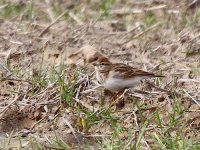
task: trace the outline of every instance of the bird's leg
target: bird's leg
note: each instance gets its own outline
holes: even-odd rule
[[[112,106],[114,105],[118,108],[122,108],[124,105],[124,96],[128,90],[129,89],[124,89],[126,90],[122,90],[116,93],[113,93],[107,90],[103,91],[105,92],[105,95],[111,95],[111,99],[112,103],[109,105]]]
[[[116,102],[115,104],[117,108],[122,108],[124,105],[124,101],[125,93],[129,90],[127,89],[120,91],[117,93],[117,97]]]
[[[106,95],[108,95],[111,96],[109,95],[113,96],[113,93],[106,89],[104,89],[104,94]]]

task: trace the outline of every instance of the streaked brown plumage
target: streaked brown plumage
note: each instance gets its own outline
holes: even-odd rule
[[[164,76],[156,75],[153,73],[144,71],[130,66],[122,63],[118,63],[112,64],[107,58],[101,57],[103,58],[100,58],[94,63],[97,77],[98,80],[101,80],[105,88],[113,92],[121,91],[128,88],[131,88],[137,85],[141,80],[153,77],[162,77]]]

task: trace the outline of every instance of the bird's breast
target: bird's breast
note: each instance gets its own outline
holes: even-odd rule
[[[115,92],[115,91],[119,91],[123,90],[127,88],[131,88],[139,84],[142,79],[144,79],[144,77],[136,77],[128,79],[116,78],[109,77],[111,78],[107,78],[104,83],[104,87],[109,90]]]

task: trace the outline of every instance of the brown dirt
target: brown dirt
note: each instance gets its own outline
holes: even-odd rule
[[[91,23],[87,22],[82,25],[73,25],[62,19],[57,23],[45,34],[41,37],[38,37],[42,31],[49,23],[40,20],[36,23],[41,26],[34,26],[34,23],[23,20],[19,24],[19,18],[7,19],[1,19],[0,24],[0,65],[0,76],[6,79],[0,82],[0,108],[2,109],[8,105],[15,97],[19,93],[23,93],[21,98],[12,104],[3,114],[0,119],[0,134],[3,136],[14,131],[14,135],[23,129],[34,130],[33,134],[43,136],[54,130],[58,132],[68,131],[71,136],[71,131],[62,120],[64,116],[64,107],[68,112],[67,119],[77,131],[86,132],[78,125],[80,119],[84,118],[84,116],[78,116],[74,109],[60,102],[60,97],[58,97],[60,89],[57,85],[47,84],[46,87],[37,87],[33,89],[38,91],[38,95],[31,95],[32,86],[31,82],[31,76],[37,76],[43,57],[43,72],[48,71],[51,66],[58,66],[62,58],[66,67],[70,63],[67,57],[73,52],[78,51],[83,45],[88,44],[92,45],[103,54],[108,56],[114,62],[122,62],[149,71],[154,71],[167,76],[160,81],[159,87],[169,92],[164,92],[144,82],[137,89],[157,93],[155,94],[140,94],[141,97],[136,99],[141,101],[134,102],[140,104],[142,103],[149,107],[156,107],[160,112],[161,119],[167,126],[173,108],[172,106],[174,95],[179,100],[183,112],[181,115],[180,124],[185,122],[185,128],[182,133],[189,138],[200,140],[200,107],[182,90],[184,89],[195,99],[200,103],[200,76],[199,71],[200,63],[199,47],[200,45],[200,38],[196,37],[199,33],[199,20],[192,26],[184,27],[181,23],[181,13],[185,10],[186,2],[181,2],[180,7],[173,3],[154,1],[154,3],[148,4],[137,4],[130,2],[129,6],[133,6],[140,9],[158,5],[159,3],[166,4],[168,8],[152,11],[157,21],[162,23],[151,30],[138,36],[142,32],[143,22],[145,17],[145,13],[137,14],[117,14],[113,16],[114,21],[109,20],[100,20]],[[118,112],[114,113],[115,117],[121,116],[119,123],[127,129],[135,121],[127,118],[131,116],[130,112],[133,110],[134,103],[127,100],[124,107]],[[84,107],[94,106],[96,109],[100,108],[99,102],[100,92],[96,91],[85,94],[80,94],[78,98],[86,105]],[[88,131],[84,134],[110,134],[113,130],[108,122],[101,122],[95,125]],[[81,75],[78,77],[84,80],[76,86],[85,84],[81,91],[89,89],[94,86],[86,77]],[[186,15],[191,18],[195,8],[190,8]],[[137,23],[142,25],[130,33],[128,29],[133,28]],[[168,10],[176,10],[180,13],[170,14],[165,12]],[[151,110],[146,110],[146,118],[155,111]],[[120,137],[126,141],[127,134],[125,131]],[[123,3],[118,3],[113,9],[120,9]],[[3,67],[7,62],[10,66],[10,70]],[[11,70],[18,69],[19,72],[17,76]],[[163,23],[161,18],[168,18],[168,22]],[[89,68],[88,75],[91,75],[92,68]],[[124,26],[123,19],[128,21]],[[138,122],[142,121],[142,118],[138,118]],[[150,80],[152,84],[157,83]],[[155,131],[153,129],[149,134]],[[170,129],[175,131],[176,128]],[[109,103],[107,99],[106,105]]]

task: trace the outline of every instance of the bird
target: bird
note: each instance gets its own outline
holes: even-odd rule
[[[93,64],[95,67],[96,77],[98,81],[102,83],[103,87],[111,92],[121,92],[125,90],[126,89],[132,88],[138,85],[140,82],[142,80],[154,77],[165,77],[161,75],[157,75],[151,72],[144,71],[128,65],[127,64],[119,63],[113,63],[106,57],[99,57]]]

